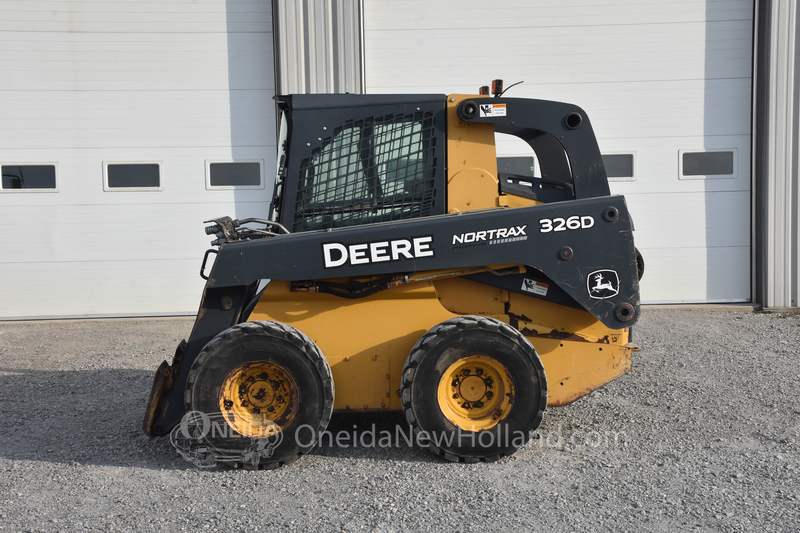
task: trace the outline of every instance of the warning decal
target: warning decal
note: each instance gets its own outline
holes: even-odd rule
[[[538,282],[532,279],[524,278],[521,289],[524,291],[531,292],[538,295],[542,296],[546,296],[548,291],[549,285],[544,283]]]
[[[479,104],[480,114],[480,118],[491,117],[502,117],[506,116],[506,104]]]

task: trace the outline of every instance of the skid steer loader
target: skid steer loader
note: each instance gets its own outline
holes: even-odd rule
[[[633,243],[632,224],[623,196],[611,196],[597,141],[585,111],[571,104],[507,97],[495,86],[492,97],[484,87],[479,95],[296,95],[275,97],[281,116],[277,178],[269,219],[213,219],[205,231],[216,236],[199,272],[207,281],[190,339],[181,343],[171,364],[164,362],[157,371],[144,422],[144,432],[162,437],[189,420],[206,420],[189,435],[228,463],[240,461],[233,452],[245,437],[254,449],[270,451],[249,456],[250,465],[272,468],[294,461],[314,447],[335,411],[402,411],[418,441],[450,461],[492,461],[515,452],[540,424],[546,406],[565,406],[629,371],[634,346],[629,331],[640,315],[638,281],[644,265]],[[498,172],[494,133],[516,136],[530,146],[537,173]]]

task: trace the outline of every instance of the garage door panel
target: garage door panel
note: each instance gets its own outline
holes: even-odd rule
[[[584,47],[567,46],[572,52],[554,47],[552,56],[545,56],[543,52],[525,57],[494,55],[477,47],[473,50],[460,50],[467,57],[443,64],[439,68],[451,68],[455,66],[466,66],[477,60],[491,61],[495,68],[516,71],[519,67],[519,62],[523,61],[536,66],[535,72],[544,77],[560,82],[604,82],[631,79],[637,81],[642,79],[642,66],[652,64],[654,54],[659,56],[659,70],[646,75],[647,80],[673,80],[676,72],[689,78],[702,79],[709,74],[731,74],[737,77],[749,77],[749,69],[743,66],[743,60],[749,59],[751,54],[747,48],[688,52],[681,53],[657,51],[630,51],[631,42],[627,46],[619,45],[628,51],[617,53],[619,64],[610,72],[606,67],[609,63],[608,53],[590,52]],[[375,74],[397,75],[420,68],[414,55],[408,54],[392,64],[375,67]],[[440,47],[437,42],[429,42],[425,47],[437,48],[439,53],[446,52],[446,47]],[[436,66],[427,66],[423,70],[434,74]],[[572,67],[570,72],[563,71],[565,66]],[[417,47],[409,49],[416,51]]]
[[[432,89],[444,83],[474,90],[475,63],[483,60],[494,77],[526,81],[531,84],[614,84],[620,82],[639,83],[645,80],[664,82],[692,79],[730,78],[750,79],[752,16],[737,14],[734,4],[714,5],[699,1],[678,4],[677,10],[692,9],[731,18],[717,21],[700,18],[697,22],[684,24],[670,23],[603,24],[595,20],[590,30],[569,24],[565,27],[558,26],[548,16],[537,17],[536,25],[515,24],[502,30],[502,38],[498,39],[498,30],[490,27],[467,29],[455,24],[435,32],[418,31],[413,22],[393,19],[391,23],[395,31],[370,31],[370,12],[380,6],[366,6],[369,45],[366,50],[368,82],[375,90],[407,85],[401,78],[407,76]],[[484,12],[490,20],[495,10],[487,7]],[[648,10],[658,10],[663,5],[647,5]],[[743,5],[751,12],[751,4],[738,2]],[[501,19],[508,25],[508,12]],[[599,9],[614,9],[604,3]],[[402,38],[395,32],[404,32]]]
[[[4,0],[3,16],[0,20],[0,31],[57,32],[132,32],[173,33],[177,31],[205,33],[233,31],[246,32],[258,32],[271,25],[271,11],[267,2],[236,2],[237,8],[228,8],[225,2],[182,2],[178,1],[146,2],[68,2]]]
[[[87,186],[71,189],[72,193],[0,193],[2,211],[0,220],[12,224],[19,223],[21,217],[26,219],[27,234],[34,226],[50,224],[49,217],[62,216],[67,217],[79,225],[85,225],[87,220],[99,224],[116,221],[119,217],[125,220],[148,218],[169,224],[191,217],[206,220],[210,216],[231,211],[239,203],[255,203],[263,207],[271,198],[271,189],[269,185],[262,189],[236,191],[232,190],[205,191],[205,171],[201,163],[188,171],[194,173],[181,184],[167,183],[164,191],[132,192],[107,192],[105,197],[86,199],[87,195],[92,194],[103,187],[102,168],[95,169],[97,176]],[[11,205],[15,202],[22,203],[22,196],[26,196],[24,205]],[[93,207],[104,207],[105,211],[95,211]],[[73,206],[64,206],[63,202],[72,202]],[[105,219],[91,218],[102,215]],[[182,187],[187,192],[180,192]],[[36,194],[34,199],[29,198]],[[142,205],[148,206],[145,210]]]
[[[272,94],[270,87],[255,90],[239,91],[236,99],[225,101],[229,94],[227,89],[218,91],[197,89],[183,97],[172,95],[167,91],[155,94],[151,93],[127,92],[122,100],[119,94],[100,91],[76,92],[63,92],[51,90],[28,90],[20,91],[4,90],[4,99],[0,100],[0,109],[4,117],[17,119],[31,116],[31,111],[46,112],[55,118],[64,117],[76,119],[109,118],[120,118],[112,113],[156,113],[158,118],[162,119],[166,116],[182,116],[191,111],[198,114],[229,111],[236,114],[244,114],[248,110],[261,116],[274,117],[274,110],[263,107],[264,98],[270,99]]]
[[[715,0],[598,2],[572,1],[544,4],[520,1],[497,6],[471,0],[463,2],[437,0],[424,2],[365,2],[365,49],[367,92],[426,92],[473,93],[494,78],[503,78],[507,84],[525,80],[507,95],[577,103],[589,114],[603,153],[626,153],[634,155],[634,177],[611,183],[612,192],[625,194],[635,222],[637,247],[646,252],[647,272],[641,288],[643,301],[744,301],[750,298],[750,131],[753,7],[752,0],[720,1]],[[683,151],[734,151],[735,174],[680,179],[680,159]],[[499,156],[530,156],[511,143],[499,142]]]
[[[632,194],[626,196],[635,225],[637,244],[669,248],[680,247],[749,246],[750,240],[749,195],[746,191],[745,192],[699,193],[644,195]]]
[[[211,238],[203,233],[204,219],[250,212],[267,216],[275,167],[275,137],[273,40],[270,3],[241,0],[210,0],[202,2],[167,0],[160,2],[39,2],[5,1],[0,4],[0,68],[4,73],[0,92],[0,113],[4,121],[0,136],[0,164],[56,164],[57,188],[54,192],[0,191],[0,224],[8,231],[0,261],[0,318],[150,314],[183,314],[196,312],[203,285],[198,269]],[[103,163],[151,162],[160,164],[160,191],[104,190]],[[208,162],[255,161],[262,162],[262,188],[254,190],[210,190],[206,187]]]
[[[87,243],[82,241],[75,243],[57,241],[53,239],[42,238],[39,242],[32,242],[23,247],[9,246],[6,252],[14,258],[0,262],[0,265],[19,264],[38,262],[55,264],[64,262],[81,261],[97,262],[110,260],[123,262],[140,260],[152,262],[155,270],[160,261],[180,259],[198,261],[203,255],[204,248],[208,248],[208,238],[201,241],[186,239],[183,244],[160,241],[136,241],[128,242],[112,241]]]
[[[704,194],[714,192],[746,192],[749,196],[750,186],[750,166],[749,135],[741,136],[694,137],[665,139],[625,139],[601,140],[600,147],[602,153],[634,153],[635,181],[611,181],[612,193],[625,195],[642,194],[641,200],[645,201],[648,195],[658,195],[664,193]],[[679,164],[681,150],[710,151],[724,151],[735,150],[737,172],[736,177],[723,176],[709,179],[680,179]]]
[[[21,126],[26,126],[44,129],[48,125],[52,130],[69,129],[74,131],[76,122],[80,121],[82,130],[90,129],[108,129],[109,122],[116,120],[123,121],[135,128],[152,128],[154,123],[169,121],[175,129],[188,127],[216,129],[221,127],[229,128],[231,118],[244,119],[256,125],[275,120],[274,111],[266,108],[254,109],[248,114],[248,108],[242,103],[237,102],[236,107],[219,105],[219,97],[209,99],[205,101],[184,101],[180,98],[168,99],[155,100],[158,104],[153,106],[154,100],[118,102],[119,100],[109,101],[104,104],[81,107],[72,102],[64,102],[59,106],[53,100],[58,94],[46,94],[37,99],[18,99],[14,103],[6,102],[2,109],[4,129],[18,130]],[[250,104],[263,102],[263,97],[269,95],[268,91],[259,91],[260,98],[245,98]],[[44,104],[48,113],[47,117],[31,116],[35,113],[39,114],[44,110],[39,104]],[[186,116],[193,111],[195,116]]]
[[[644,303],[703,303],[746,302],[750,300],[749,283],[750,273],[749,262],[750,252],[748,246],[711,248],[699,247],[651,248],[647,247],[640,249],[646,261],[646,273],[640,284]]]
[[[130,283],[131,278],[127,278],[128,283],[122,283],[106,289],[95,289],[96,282],[90,282],[91,288],[82,288],[72,280],[64,280],[63,286],[68,285],[76,288],[53,291],[39,290],[24,293],[8,310],[17,319],[32,318],[100,316],[130,316],[142,313],[141,308],[132,300],[123,297],[127,292],[136,291],[142,298],[152,302],[148,308],[147,315],[166,315],[187,314],[185,307],[192,307],[192,314],[199,308],[200,296],[196,286],[177,286],[172,283],[154,287],[142,287],[140,282]]]
[[[179,33],[125,32],[121,33],[105,32],[80,33],[35,31],[25,32],[13,29],[4,32],[5,37],[3,60],[22,61],[31,66],[54,61],[84,64],[88,67],[97,62],[124,64],[129,62],[170,63],[177,66],[199,61],[194,54],[201,54],[210,61],[223,61],[233,57],[249,61],[272,63],[272,45],[261,37],[261,32],[243,33],[210,32],[204,33]],[[262,64],[251,64],[250,68],[263,69]],[[62,65],[52,65],[58,69],[63,69]]]
[[[397,22],[416,23],[418,28],[435,29],[445,17],[459,28],[475,29],[482,28],[505,29],[511,26],[530,28],[560,26],[571,28],[578,26],[588,26],[594,28],[600,25],[645,24],[692,22],[711,20],[747,19],[752,16],[752,6],[749,2],[740,0],[709,2],[707,6],[698,2],[633,1],[609,3],[605,2],[589,3],[584,0],[560,1],[555,5],[535,6],[520,2],[488,6],[482,1],[473,1],[450,0],[437,2],[417,1],[393,2],[381,2],[365,12],[365,21],[368,27],[377,31],[388,31],[397,28]]]

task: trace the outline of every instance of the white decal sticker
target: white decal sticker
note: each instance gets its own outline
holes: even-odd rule
[[[591,298],[604,300],[616,296],[619,292],[619,278],[617,272],[613,270],[605,269],[592,272],[587,279],[587,286],[589,294]]]
[[[484,244],[498,244],[523,240],[527,240],[527,236],[526,231],[527,225],[515,226],[504,228],[499,228],[453,235],[452,240],[452,245],[461,244],[477,243]]]
[[[506,116],[506,104],[479,104],[480,116],[481,118],[490,117],[502,117]]]
[[[542,219],[539,220],[541,233],[557,232],[561,232],[569,230],[587,229],[594,226],[594,220],[592,216],[572,216],[565,219],[564,218]]]
[[[333,268],[348,265],[357,265],[434,256],[432,235],[407,239],[400,239],[389,241],[380,241],[347,245],[335,242],[322,244],[322,249],[325,268]]]
[[[550,285],[544,283],[538,282],[532,279],[524,278],[521,289],[524,291],[530,292],[542,296],[546,296]]]

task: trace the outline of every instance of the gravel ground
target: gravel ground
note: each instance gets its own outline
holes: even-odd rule
[[[732,531],[800,531],[800,396],[800,317],[775,314],[646,308],[633,339],[643,347],[630,374],[570,406],[548,410],[538,435],[515,455],[494,464],[449,464],[425,450],[402,443],[389,448],[324,446],[292,465],[273,471],[201,470],[180,458],[167,439],[150,439],[140,432],[141,421],[155,368],[192,329],[189,320],[85,321],[0,324],[0,528],[4,531],[176,531],[204,529],[225,531],[308,530],[428,531],[545,530],[673,531],[690,529]],[[378,431],[405,427],[400,415],[349,415],[334,415],[330,430],[361,434],[375,425]]]

